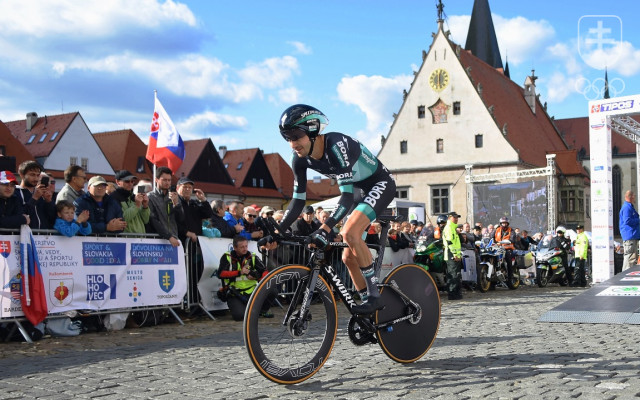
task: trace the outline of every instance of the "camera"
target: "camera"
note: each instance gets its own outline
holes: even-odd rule
[[[145,185],[139,185],[138,187],[137,185],[136,193],[138,194],[142,194],[146,193],[147,186]]]
[[[172,192],[176,192],[177,190],[176,185],[171,185],[170,190],[168,191]]]
[[[50,180],[49,176],[43,176],[41,179],[40,183],[48,188]]]

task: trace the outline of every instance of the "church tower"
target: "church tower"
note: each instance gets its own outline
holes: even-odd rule
[[[491,15],[491,11],[487,0],[475,0],[473,8],[468,32],[465,46],[465,50],[469,50],[475,56],[494,68],[503,68],[499,47]]]

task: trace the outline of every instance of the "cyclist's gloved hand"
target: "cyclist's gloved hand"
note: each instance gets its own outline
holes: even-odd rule
[[[317,247],[322,249],[328,246],[329,243],[328,232],[321,228],[320,228],[314,232],[310,235],[310,243],[315,245]]]

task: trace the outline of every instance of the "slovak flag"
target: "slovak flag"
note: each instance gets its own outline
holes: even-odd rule
[[[37,325],[45,319],[48,313],[48,308],[44,284],[37,252],[31,230],[28,225],[21,225],[21,232],[20,248],[21,260],[21,274],[22,280],[20,298],[22,310],[26,317],[33,325]]]
[[[175,173],[181,165],[185,157],[185,149],[183,141],[178,132],[174,124],[156,96],[154,111],[151,127],[151,132],[147,149],[146,158],[156,166],[167,166]]]

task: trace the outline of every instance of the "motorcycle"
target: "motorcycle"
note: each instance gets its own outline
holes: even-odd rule
[[[511,263],[513,272],[511,280],[508,277],[508,273],[506,259],[506,249],[501,245],[507,245],[511,243],[509,240],[503,240],[498,243],[494,243],[493,239],[485,238],[475,243],[479,249],[481,262],[478,271],[478,289],[482,292],[495,289],[497,285],[503,285],[514,291],[520,286],[520,276],[518,268],[515,262]]]
[[[535,282],[540,287],[544,287],[549,283],[557,283],[562,286],[565,286],[569,283],[566,269],[562,261],[562,249],[550,247],[551,236],[548,236],[543,238],[535,250],[536,273]]]
[[[426,241],[426,237],[420,237],[417,242],[415,247],[414,262],[427,270],[434,280],[439,290],[444,291],[446,290],[446,263],[444,259],[444,253],[442,240],[439,239],[427,244]]]

